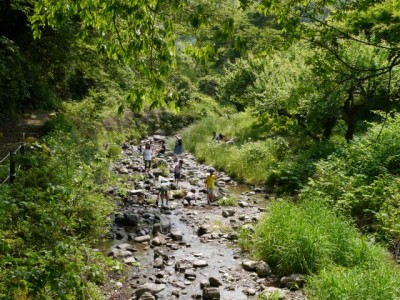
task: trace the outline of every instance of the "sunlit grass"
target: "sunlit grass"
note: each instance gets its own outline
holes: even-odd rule
[[[262,217],[258,225],[254,236],[256,253],[259,258],[268,262],[278,275],[286,275],[294,273],[309,274],[316,273],[330,265],[336,265],[350,267],[361,265],[374,265],[385,257],[385,251],[381,248],[366,241],[352,225],[342,218],[337,216],[323,205],[317,202],[309,201],[297,205],[286,201],[274,202],[270,207],[269,212]]]

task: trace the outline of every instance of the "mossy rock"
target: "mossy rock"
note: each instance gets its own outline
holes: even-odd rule
[[[180,199],[184,198],[187,193],[185,190],[173,190],[175,191],[171,191],[172,197],[175,199]]]
[[[148,198],[150,199],[146,199],[145,201],[147,205],[153,205],[157,203],[157,198]]]

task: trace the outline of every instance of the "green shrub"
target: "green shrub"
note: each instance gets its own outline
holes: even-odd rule
[[[400,122],[396,119],[390,119],[384,131],[380,135],[381,125],[373,125],[365,136],[358,138],[349,145],[328,158],[317,163],[314,176],[303,188],[300,195],[300,199],[317,199],[330,205],[335,211],[353,219],[361,230],[368,232],[373,232],[378,239],[395,243],[399,238],[399,222],[395,220],[395,199],[400,192],[397,176],[399,159],[398,150],[400,146],[399,135]],[[375,140],[379,135],[379,141]]]
[[[115,144],[110,144],[108,147],[108,149],[107,154],[110,159],[115,160],[119,159],[121,155],[121,147],[119,145]]]
[[[366,299],[371,300],[400,299],[399,279],[400,275],[400,271],[399,267],[385,260],[377,266],[373,268],[367,268],[363,266],[357,266],[353,268],[334,267],[321,270],[321,273],[308,277],[305,292],[311,299],[320,300],[340,300],[344,299],[353,300]]]
[[[238,199],[236,197],[232,196],[227,196],[229,197],[224,197],[220,199],[217,201],[219,205],[224,206],[238,206]]]
[[[74,241],[69,241],[69,243],[58,243],[51,249],[36,251],[32,249],[25,249],[24,256],[19,258],[8,256],[4,259],[0,268],[0,274],[2,278],[0,285],[0,299],[22,299],[17,297],[23,296],[23,299],[68,299],[67,296],[71,299],[90,299],[90,295],[99,295],[99,287],[96,287],[93,283],[99,284],[105,281],[106,275],[105,270],[111,270],[111,261],[105,258],[99,253],[94,252],[83,245],[76,246]]]
[[[315,143],[303,145],[304,149],[298,149],[291,147],[293,149],[288,149],[288,147],[280,147],[279,151],[277,151],[277,156],[280,158],[278,163],[272,169],[267,179],[267,185],[274,187],[274,191],[279,194],[293,194],[298,193],[302,186],[307,183],[308,179],[314,174],[315,168],[315,162],[322,158],[325,158],[331,154],[336,147],[333,143],[328,141],[328,142]],[[285,151],[285,154],[280,153]]]
[[[243,252],[249,252],[249,253],[254,250],[253,247],[253,233],[250,229],[245,227],[241,227],[239,230],[238,245]]]
[[[86,299],[97,293],[94,285],[104,281],[108,263],[101,254],[92,252],[85,244],[92,245],[109,230],[110,216],[114,209],[114,203],[102,194],[105,184],[109,185],[112,181],[109,170],[109,161],[93,142],[81,138],[77,131],[68,132],[54,131],[41,142],[42,152],[27,153],[24,157],[24,164],[18,175],[14,184],[1,187],[0,220],[0,279],[0,299],[12,299],[16,297],[38,299],[59,299],[67,297],[74,299]]]
[[[372,247],[366,240],[362,239],[356,229],[343,218],[337,216],[320,203],[316,201],[305,201],[298,205],[284,201],[280,201],[273,204],[257,225],[254,237],[256,255],[261,259],[266,261],[278,275],[285,275],[295,273],[309,274],[317,272],[331,264],[335,264],[348,267],[366,264],[373,264],[382,258],[384,252],[380,248]]]

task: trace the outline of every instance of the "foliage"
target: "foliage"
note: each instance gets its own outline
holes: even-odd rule
[[[303,141],[303,145],[295,147],[292,142],[290,150],[288,145],[285,144],[281,146],[283,154],[277,153],[277,156],[280,161],[276,164],[274,166],[269,176],[268,176],[266,184],[278,194],[296,194],[300,191],[302,187],[314,173],[315,169],[315,163],[319,160],[327,157],[334,152],[336,148],[340,148],[340,143],[334,143],[330,141],[317,143]]]
[[[347,267],[366,265],[375,266],[384,258],[385,254],[384,250],[370,243],[360,236],[356,229],[343,217],[337,216],[324,205],[317,201],[304,201],[297,205],[283,200],[271,205],[269,211],[263,216],[258,224],[253,238],[256,254],[260,259],[265,260],[278,275],[289,275],[295,273],[308,274],[317,273],[332,264]]]
[[[103,186],[111,181],[108,169],[109,161],[93,142],[83,139],[71,124],[65,124],[65,119],[60,118],[51,122],[58,129],[70,129],[66,131],[55,131],[40,142],[42,151],[25,155],[23,167],[13,186],[2,186],[2,200],[0,206],[0,254],[2,258],[0,266],[0,276],[4,279],[0,284],[0,298],[12,299],[16,297],[52,299],[89,299],[98,293],[95,285],[104,281],[106,277],[105,273],[111,265],[101,254],[90,250],[90,246],[107,232],[110,221],[109,217],[114,208],[112,202],[102,194]]]
[[[306,294],[312,299],[330,299],[334,300],[345,299],[353,300],[360,299],[360,296],[365,299],[377,300],[384,299],[396,299],[400,297],[400,292],[398,288],[399,268],[391,262],[384,261],[374,268],[366,266],[357,266],[353,268],[332,267],[323,270],[318,274],[311,276],[307,279],[306,290]]]
[[[378,237],[398,242],[398,230],[399,222],[395,221],[398,193],[399,195],[398,174],[399,121],[395,118],[387,120],[386,128],[381,132],[382,127],[378,124],[373,125],[366,135],[355,140],[352,144],[317,164],[315,175],[303,189],[300,195],[301,199],[318,199],[328,204],[343,215],[353,217],[359,226],[366,231],[378,233]]]
[[[240,113],[221,118],[205,118],[191,126],[182,133],[186,150],[195,153],[198,159],[225,171],[236,178],[249,182],[267,184],[269,189],[279,193],[296,193],[314,172],[314,162],[329,155],[334,151],[338,144],[343,143],[340,139],[335,143],[331,141],[316,143],[310,139],[300,139],[294,136],[282,136],[268,132],[269,124],[260,125],[250,111]],[[226,135],[226,140],[231,140],[230,144],[210,142],[214,131]]]
[[[231,226],[224,224],[224,222],[220,220],[215,220],[211,225],[211,226],[214,232],[215,231],[225,233],[229,233],[233,231]]]
[[[219,205],[224,206],[238,206],[238,199],[234,196],[227,196],[229,197],[224,197],[220,199],[217,201]]]
[[[106,275],[104,271],[109,263],[99,253],[95,253],[83,245],[77,246],[72,240],[67,243],[61,242],[46,250],[39,251],[31,249],[26,249],[22,257],[13,257],[9,255],[5,257],[0,270],[3,279],[0,285],[0,297],[8,299],[19,299],[20,293],[26,294],[26,299],[70,299],[89,299],[93,296],[98,294],[94,288],[93,283],[100,283],[104,281]]]
[[[0,107],[2,107],[2,111],[0,117],[3,118],[10,113],[15,113],[20,109],[20,105],[19,101],[26,100],[29,96],[29,78],[27,78],[24,69],[24,60],[17,45],[5,37],[0,36],[0,57],[2,58],[0,61]],[[15,72],[9,72],[12,68]]]
[[[247,252],[249,253],[253,251],[254,250],[253,245],[253,233],[248,227],[244,227],[242,226],[239,230],[238,245],[243,252]]]
[[[115,144],[112,144],[108,146],[108,154],[107,154],[110,159],[116,160],[120,158],[121,152],[121,147],[119,145]]]
[[[248,105],[249,99],[245,96],[252,88],[257,77],[257,73],[263,71],[263,64],[260,63],[260,60],[237,60],[235,64],[227,64],[225,71],[225,76],[221,78],[221,82],[218,88],[218,97],[220,102],[225,104],[232,105],[239,111],[243,111]]]

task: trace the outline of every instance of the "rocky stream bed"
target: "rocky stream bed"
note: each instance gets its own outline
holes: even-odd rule
[[[154,159],[149,176],[144,176],[142,154],[136,144],[125,143],[122,148],[122,158],[114,164],[113,170],[126,185],[126,191],[111,187],[105,192],[115,197],[119,204],[120,210],[115,216],[109,242],[100,245],[101,250],[124,264],[125,271],[123,276],[111,279],[107,286],[107,299],[139,299],[143,300],[160,299],[223,299],[228,300],[251,299],[306,299],[301,290],[294,288],[303,285],[303,276],[296,274],[281,278],[276,277],[265,262],[252,260],[246,253],[242,253],[237,245],[238,231],[243,225],[251,230],[268,207],[269,196],[263,189],[241,185],[222,172],[217,172],[217,198],[233,197],[237,199],[238,206],[221,206],[215,203],[208,205],[204,182],[209,166],[198,163],[192,154],[184,153],[177,158],[168,148],[165,154]],[[157,205],[159,180],[162,175],[170,182],[171,188],[168,206]],[[178,185],[174,184],[173,169],[177,159],[184,160],[182,178]],[[155,135],[142,142],[153,142],[155,152],[159,149],[161,141],[167,137]]]

